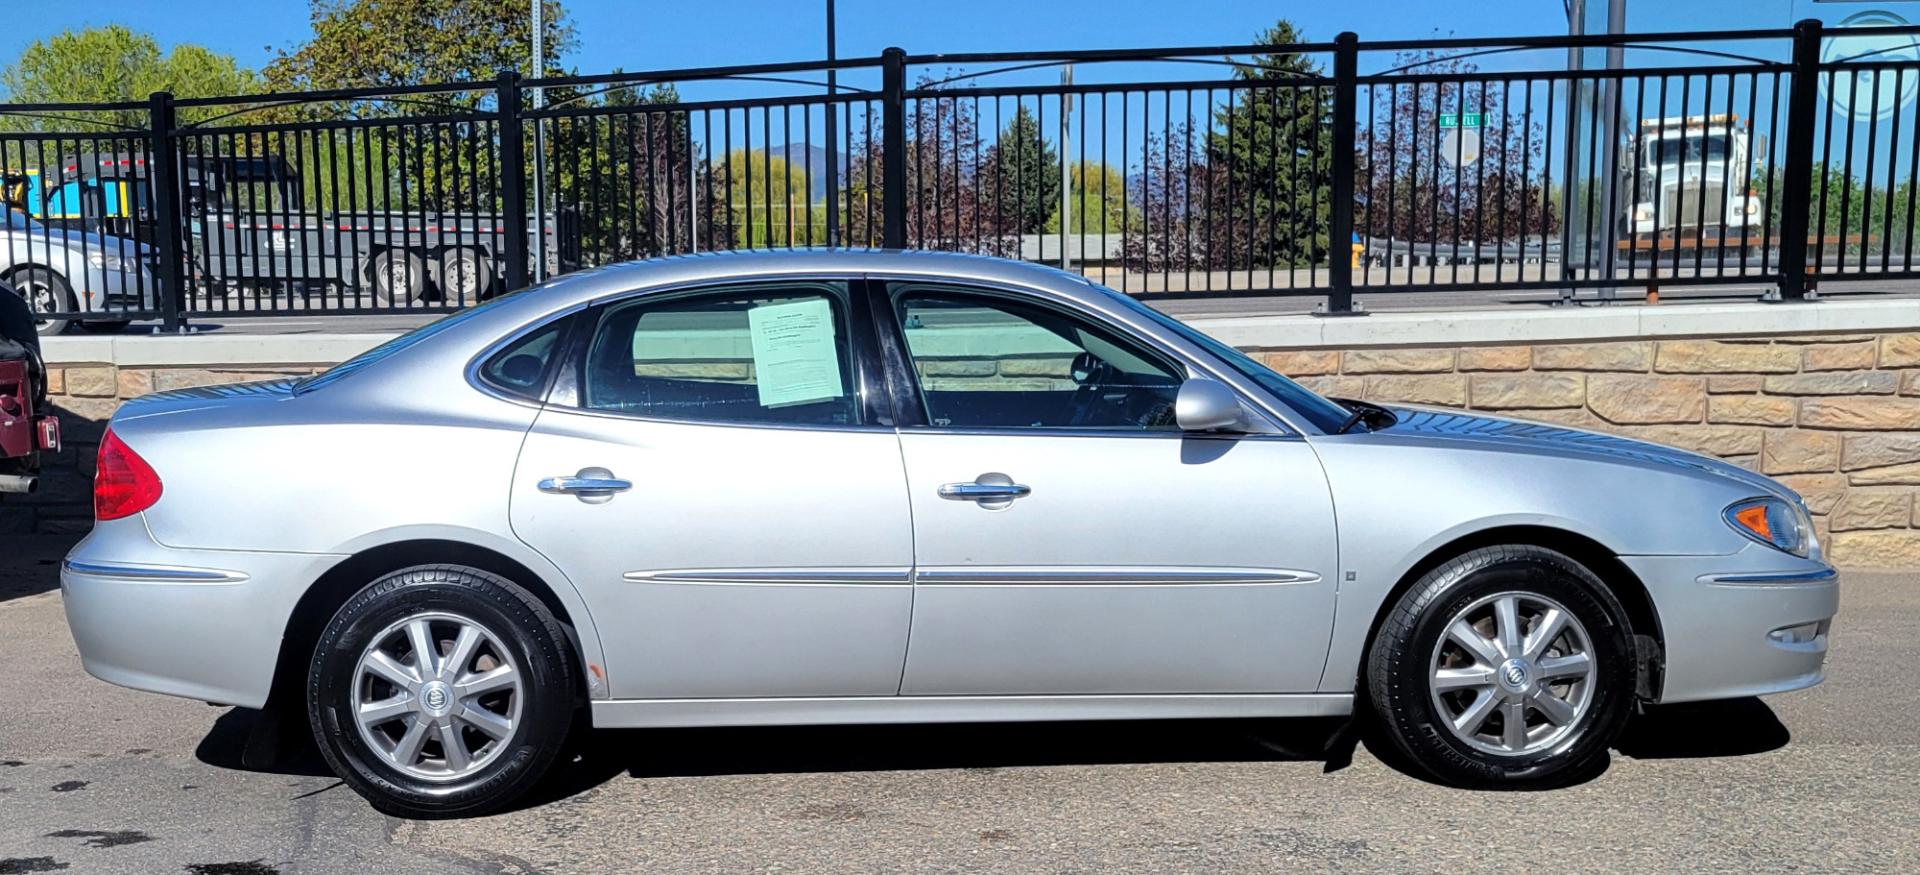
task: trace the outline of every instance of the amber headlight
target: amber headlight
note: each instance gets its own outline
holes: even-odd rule
[[[1747,537],[1796,556],[1807,557],[1812,543],[1811,522],[1805,511],[1795,504],[1776,498],[1756,498],[1733,504],[1725,510],[1724,517],[1730,526]]]

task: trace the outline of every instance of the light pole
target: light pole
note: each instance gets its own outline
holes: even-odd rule
[[[534,277],[537,282],[547,279],[547,263],[545,248],[547,243],[545,185],[546,160],[543,131],[545,119],[535,118],[534,123],[534,137],[535,169],[532,188],[533,194],[536,245],[534,256]],[[544,75],[544,0],[531,0],[532,34],[532,52],[530,77],[537,79]],[[537,110],[544,107],[544,89],[536,86],[532,91],[532,107]],[[513,209],[524,209],[524,204],[507,205]]]
[[[825,0],[826,24],[826,59],[828,64],[826,75],[828,100],[825,105],[826,173],[826,242],[828,247],[838,246],[838,206],[840,168],[837,144],[837,124],[838,104],[831,99],[837,92],[837,75],[833,65],[836,59],[835,6],[834,0]]]

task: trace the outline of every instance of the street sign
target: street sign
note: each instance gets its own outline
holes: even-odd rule
[[[1481,138],[1479,130],[1472,128],[1445,128],[1441,133],[1439,149],[1441,157],[1445,162],[1463,167],[1472,165],[1480,157],[1481,147]]]
[[[1447,113],[1438,115],[1439,127],[1443,130],[1462,128],[1477,129],[1483,127],[1483,115],[1479,113]]]

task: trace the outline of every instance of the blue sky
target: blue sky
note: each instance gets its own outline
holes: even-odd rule
[[[1436,0],[1295,0],[1288,2],[1249,0],[973,0],[964,4],[918,4],[896,0],[839,0],[840,46],[843,55],[872,55],[891,44],[912,52],[1001,51],[1048,48],[1241,43],[1282,14],[1293,19],[1317,40],[1351,28],[1369,38],[1407,38],[1451,31],[1463,36],[1564,32],[1564,14],[1558,0],[1486,0],[1476,3],[1443,3]],[[566,61],[584,73],[620,67],[631,70],[805,59],[823,54],[823,3],[791,0],[736,0],[723,4],[629,0],[569,0],[565,3],[580,35],[580,48]],[[195,42],[236,55],[243,63],[260,66],[273,56],[269,48],[297,44],[307,34],[308,4],[303,0],[117,0],[111,3],[9,1],[0,58],[10,62],[31,40],[69,28],[118,22],[154,34],[162,43]]]

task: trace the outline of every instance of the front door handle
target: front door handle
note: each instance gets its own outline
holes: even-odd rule
[[[1032,491],[1030,487],[1016,483],[1006,475],[998,473],[981,474],[972,482],[944,484],[938,488],[938,495],[943,499],[974,502],[983,508],[1000,509],[1007,507],[1015,500],[1029,496]]]
[[[581,470],[573,476],[548,477],[539,481],[537,487],[540,491],[550,494],[571,494],[588,503],[600,503],[611,499],[615,493],[627,491],[632,488],[633,482],[615,477],[608,469],[591,467]]]

